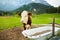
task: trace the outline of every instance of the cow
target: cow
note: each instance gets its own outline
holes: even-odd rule
[[[31,24],[32,22],[31,17],[32,13],[25,10],[23,12],[19,12],[18,15],[21,16],[21,20],[20,20],[22,23],[25,31],[26,30],[27,30],[31,28]]]

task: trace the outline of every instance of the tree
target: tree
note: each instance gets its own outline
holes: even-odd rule
[[[59,10],[58,10],[60,14],[60,5],[58,8]]]
[[[56,13],[57,12],[57,8],[51,7],[50,7],[45,11],[48,13]]]

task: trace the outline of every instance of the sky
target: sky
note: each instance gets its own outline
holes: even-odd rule
[[[46,1],[51,5],[55,7],[56,7],[60,6],[60,0],[44,0]]]
[[[9,10],[13,10],[19,8],[21,5],[29,3],[30,1],[28,0],[23,1],[25,0],[0,0],[0,10],[4,10],[8,11]],[[28,2],[28,1],[29,1],[29,2]]]
[[[44,0],[46,1],[51,5],[55,7],[56,7],[60,6],[60,0]],[[31,1],[36,2],[37,0],[33,0]],[[38,2],[39,2],[40,1],[38,1]]]
[[[16,9],[25,4],[27,4],[33,2],[40,3],[38,2],[44,1],[42,0],[0,0],[0,10],[4,10],[9,11],[7,10],[12,10]],[[60,4],[60,0],[44,0],[45,1],[46,1],[51,5],[55,7],[58,7]]]

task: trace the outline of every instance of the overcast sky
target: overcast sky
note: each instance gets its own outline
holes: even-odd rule
[[[46,1],[51,5],[55,7],[56,7],[60,6],[60,0],[44,0]],[[37,0],[33,0],[31,1],[36,2]],[[38,2],[39,2],[40,1],[38,1]]]
[[[0,0],[0,10],[13,10],[20,7],[21,5],[29,3],[30,1],[28,0]],[[29,2],[28,2],[28,1],[29,1]]]
[[[60,6],[60,0],[46,0],[48,3],[55,7],[56,7]]]
[[[0,10],[12,10],[18,8],[22,5],[27,4],[33,2],[37,2],[38,3],[42,0],[0,0]],[[44,0],[46,1],[51,5],[55,7],[58,7],[60,4],[60,0]]]

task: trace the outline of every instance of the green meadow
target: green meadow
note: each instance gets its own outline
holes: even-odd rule
[[[13,16],[0,16],[0,30],[9,29],[15,27],[22,27],[22,23],[20,21],[21,17],[17,16],[17,15]],[[32,16],[32,24],[47,24],[52,23],[52,18],[55,17],[55,23],[60,24],[60,14],[57,13],[53,14],[52,13],[50,14],[44,13],[46,14],[36,14],[38,15],[34,14]]]

